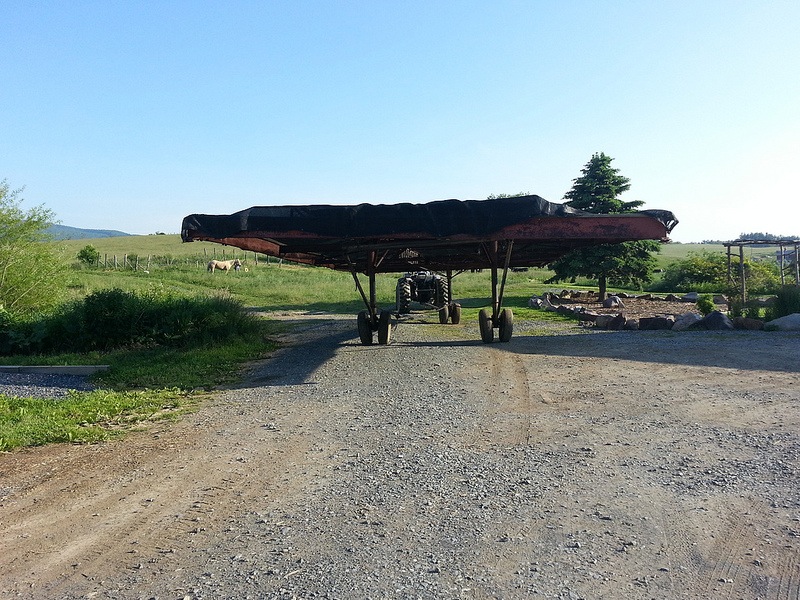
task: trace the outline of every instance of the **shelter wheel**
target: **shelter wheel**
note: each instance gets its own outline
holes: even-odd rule
[[[378,343],[382,345],[387,345],[390,343],[392,330],[391,313],[390,311],[381,311],[378,324]]]
[[[492,343],[494,335],[493,330],[493,325],[491,315],[488,309],[484,308],[479,313],[479,325],[482,341],[485,343]]]
[[[446,324],[450,317],[449,307],[445,303],[445,305],[439,308],[438,312],[439,322],[442,324]]]
[[[461,317],[461,305],[453,302],[450,306],[450,317],[453,324],[459,324]]]
[[[499,319],[499,340],[502,342],[509,342],[512,336],[513,330],[513,313],[511,309],[505,308],[507,309],[502,309]]]
[[[368,312],[366,310],[358,313],[357,320],[357,328],[362,345],[372,345],[373,341],[373,333]]]

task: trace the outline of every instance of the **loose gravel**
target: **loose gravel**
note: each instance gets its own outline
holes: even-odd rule
[[[68,395],[70,390],[81,391],[90,391],[94,389],[85,376],[53,374],[21,373],[0,373],[0,394],[19,397],[48,398],[62,398]]]
[[[519,322],[519,334],[507,344],[480,344],[474,323],[458,327],[404,322],[389,347],[359,345],[351,321],[309,321],[290,347],[253,367],[243,382],[180,423],[116,443],[64,451],[16,453],[0,461],[7,496],[0,503],[0,548],[15,548],[0,554],[0,597],[41,598],[277,598],[559,598],[758,598],[773,600],[800,597],[800,376],[796,359],[800,335],[757,332],[693,333],[556,331],[540,324]]]

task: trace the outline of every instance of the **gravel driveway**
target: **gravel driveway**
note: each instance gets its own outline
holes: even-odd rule
[[[0,455],[0,598],[565,598],[800,598],[800,334],[753,332],[588,332],[570,324],[558,329],[533,322],[517,322],[518,335],[508,344],[481,345],[476,325],[402,324],[389,347],[358,345],[353,318],[304,321],[291,346],[252,367],[241,386],[222,391],[196,413],[175,424],[159,424],[121,440],[93,446],[54,446]]]

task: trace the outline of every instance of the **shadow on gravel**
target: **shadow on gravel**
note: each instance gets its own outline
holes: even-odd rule
[[[287,334],[284,347],[275,352],[271,357],[259,362],[248,374],[245,379],[226,389],[243,389],[270,386],[298,385],[305,384],[313,372],[333,356],[337,349],[344,345],[359,345],[356,339],[355,319],[339,321],[318,320],[314,321],[298,321],[296,329]]]
[[[665,335],[658,332],[616,332],[612,334],[589,335],[521,336],[514,337],[508,344],[493,344],[497,349],[514,353],[561,357],[578,362],[584,357],[604,358],[649,363],[678,364],[744,370],[758,370],[784,372],[800,372],[797,349],[800,345],[800,335],[794,333],[734,332],[683,332],[678,335]]]

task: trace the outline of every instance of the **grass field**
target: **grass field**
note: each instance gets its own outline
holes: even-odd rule
[[[60,241],[56,243],[68,259],[74,262],[79,250],[89,243],[97,249],[104,265],[112,265],[116,256],[117,269],[78,269],[73,272],[70,284],[76,296],[111,287],[142,290],[152,286],[162,286],[179,293],[200,293],[206,291],[226,291],[246,304],[265,309],[298,310],[302,309],[339,312],[355,312],[362,306],[350,274],[289,264],[278,265],[273,257],[268,264],[265,256],[207,242],[182,243],[179,235],[148,235]],[[510,305],[519,304],[518,299],[550,289],[561,289],[562,285],[546,285],[542,283],[553,274],[545,269],[532,269],[525,273],[510,273],[507,288]],[[454,280],[454,296],[469,305],[485,303],[489,294],[488,274],[464,273]],[[657,257],[658,267],[662,269],[672,262],[685,258],[692,252],[725,253],[725,246],[708,244],[663,244]],[[243,258],[248,272],[208,274],[204,269],[208,259],[223,258]],[[378,280],[378,299],[382,305],[393,304],[396,275],[379,275]],[[774,248],[747,248],[748,256],[773,255]],[[131,256],[139,258],[139,271],[133,271]],[[593,287],[593,282],[577,281],[577,287]],[[148,273],[143,273],[149,258],[153,259]],[[128,269],[122,269],[124,257],[128,257]]]

